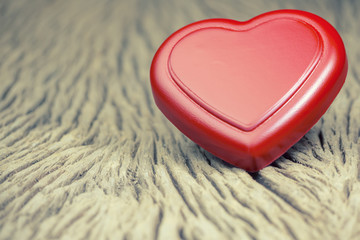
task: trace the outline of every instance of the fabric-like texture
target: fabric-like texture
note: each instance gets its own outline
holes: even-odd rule
[[[320,0],[315,1],[279,0],[171,1],[165,0],[103,1],[89,0],[67,1],[55,0],[49,1],[1,0],[0,5],[0,239],[324,239],[359,239],[360,235],[360,64],[359,25],[360,1]],[[202,149],[179,132],[160,112],[153,101],[149,78],[149,69],[154,53],[167,36],[186,24],[206,18],[228,18],[245,21],[264,12],[282,8],[291,8],[309,11],[326,19],[338,30],[346,46],[349,63],[348,77],[342,90],[325,115],[305,136],[284,155],[268,167],[255,174],[251,174],[225,163]]]

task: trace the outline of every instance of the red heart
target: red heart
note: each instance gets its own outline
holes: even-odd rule
[[[341,39],[336,31],[329,23],[317,16],[307,12],[292,10],[280,10],[261,15],[247,22],[240,22],[223,19],[214,19],[197,22],[184,27],[169,37],[159,49],[154,58],[151,69],[151,82],[155,100],[159,108],[172,123],[186,135],[205,149],[226,161],[249,171],[257,171],[269,164],[283,154],[295,143],[314,125],[327,109],[343,85],[347,71],[346,53]]]

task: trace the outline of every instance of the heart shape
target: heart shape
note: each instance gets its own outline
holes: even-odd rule
[[[224,19],[211,19],[190,24],[171,35],[161,46],[154,57],[150,75],[154,98],[159,108],[172,123],[186,135],[205,149],[226,161],[249,171],[257,171],[269,164],[283,154],[295,143],[314,125],[327,109],[343,85],[347,71],[347,62],[345,50],[340,36],[332,26],[320,17],[306,12],[294,10],[280,10],[264,14],[246,22],[240,22]]]
[[[203,28],[189,34],[178,42],[172,50],[169,61],[170,73],[177,84],[194,100],[201,106],[221,119],[245,131],[252,130],[270,116],[286,102],[301,85],[310,74],[320,58],[322,43],[318,34],[315,29],[303,22],[288,18],[274,19],[258,25],[252,28],[238,31],[232,28],[218,27]],[[281,28],[281,34],[273,30]],[[298,58],[296,64],[292,63],[294,58]]]

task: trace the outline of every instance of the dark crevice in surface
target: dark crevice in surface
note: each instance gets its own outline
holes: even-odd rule
[[[32,125],[23,131],[21,135],[17,136],[16,138],[11,140],[11,141],[6,144],[7,147],[11,147],[17,143],[17,142],[22,140],[25,136],[27,136],[30,131],[35,128],[38,123],[39,121],[40,123],[39,119],[38,122],[35,122],[34,125]],[[20,129],[22,127],[17,128],[15,128],[17,129],[9,133],[10,136],[10,133],[14,133],[15,131]]]
[[[247,172],[253,180],[257,181],[257,177],[258,179],[260,177],[260,173],[258,172]]]
[[[73,129],[71,126],[63,130],[61,134],[58,135],[57,141],[59,141]]]
[[[250,210],[252,210],[252,209],[245,201],[240,199],[239,196],[237,196],[235,188],[234,190],[233,187],[232,188],[229,184],[225,183],[225,185],[228,189],[234,199],[242,206]]]
[[[346,134],[349,138],[350,132],[350,128],[351,116],[351,112],[354,102],[354,100],[351,100],[348,107],[346,114]]]
[[[339,141],[339,148],[341,155],[342,163],[345,164],[346,162],[346,157],[344,148],[343,141],[341,136],[340,134]]]
[[[279,160],[280,161],[282,160],[278,159],[274,161],[273,161],[269,166],[279,169],[283,169],[282,168],[279,164]]]
[[[205,155],[207,154],[203,154],[209,166],[213,166],[211,164],[211,160]]]
[[[320,140],[320,145],[323,151],[325,151],[324,144],[324,140],[325,142],[324,137],[322,130],[320,130],[318,134],[319,142]]]
[[[77,83],[79,82],[85,71],[85,68],[82,67],[76,74],[72,80],[72,84],[68,86],[65,90],[65,92],[70,92],[75,86],[76,88]],[[79,54],[78,56],[80,57]]]
[[[208,176],[206,172],[202,172],[204,173],[204,176],[210,183],[219,195],[221,198],[226,199],[226,197],[224,193],[222,191],[221,187],[218,186],[216,182],[217,181],[215,181]]]
[[[54,77],[57,73],[57,70],[53,71],[46,76],[43,82],[45,85],[47,83],[54,78]]]
[[[16,115],[7,121],[6,121],[4,125],[5,127],[10,125],[12,123],[18,118],[22,116],[24,114],[16,114]]]
[[[45,93],[42,99],[32,107],[26,112],[27,115],[33,112],[38,108],[40,107],[45,103],[48,96],[47,93]]]
[[[12,128],[3,135],[4,136],[0,138],[0,142],[1,141],[11,136],[11,134],[15,133],[16,132],[23,127],[26,123],[26,121],[22,121],[22,124],[20,124]],[[17,137],[17,140],[13,140],[5,145],[9,146],[8,147],[13,145],[13,143],[17,142],[22,136],[22,135]],[[18,115],[17,117],[13,119],[14,121],[19,117],[22,115]],[[6,124],[5,122],[5,126],[7,126]]]
[[[195,179],[197,178],[197,174],[195,170],[193,168],[190,160],[186,153],[183,151],[181,146],[178,146],[179,152],[182,158],[183,158],[186,165],[189,170],[190,173],[193,178]]]
[[[284,158],[294,163],[299,164],[308,168],[312,168],[310,169],[315,170],[321,173],[322,172],[321,169],[315,167],[315,166],[303,161],[303,160],[299,158],[298,160],[292,156],[288,153],[284,153],[286,154],[282,155]],[[311,160],[313,156],[314,155],[311,155],[311,156],[304,152],[300,152],[303,154],[307,156],[306,160]],[[324,160],[319,156],[320,159],[317,160]],[[317,153],[314,154],[318,155],[317,154]]]
[[[318,154],[314,148],[311,149],[311,150],[313,157],[320,161],[324,161],[324,159]]]
[[[28,135],[30,131],[34,129],[38,126],[41,121],[41,119],[39,119],[25,129],[24,132],[24,136]]]
[[[57,123],[57,124],[61,125],[62,123],[62,118],[66,111],[69,111],[67,110],[72,109],[73,104],[75,95],[76,94],[75,91],[74,91],[69,98],[68,104],[67,105],[58,115],[55,120]]]
[[[218,224],[219,219],[212,216],[209,212],[207,208],[202,202],[197,195],[192,189],[191,191],[196,200],[198,204],[198,208],[204,217],[206,217],[213,225],[215,227],[220,231],[224,231],[224,229]]]
[[[332,132],[334,136],[336,135],[336,129],[334,127],[332,127],[330,129]],[[335,121],[336,121],[336,117],[335,117]],[[335,115],[336,116],[336,115]]]
[[[35,197],[35,195],[42,191],[42,189],[45,187],[38,187],[36,188],[31,190],[29,194],[26,197],[22,203],[18,208],[17,211],[19,211],[26,205],[27,205],[28,202]]]
[[[276,185],[274,184],[270,181],[262,176],[261,176],[257,178],[256,177],[256,181],[284,202],[289,206],[301,214],[301,215],[310,217],[310,216],[307,212],[303,211],[300,207],[295,205],[293,200],[289,199],[287,196],[283,195],[280,191],[276,189]]]
[[[20,166],[13,170],[12,170],[1,179],[0,180],[0,184],[4,182],[10,177],[19,172],[29,167],[34,165],[47,157],[54,153],[55,152],[51,152],[49,153],[48,153],[44,156],[42,156],[38,158],[36,158],[30,162],[26,162],[26,163]]]
[[[179,234],[180,239],[186,239],[184,233],[184,228],[182,227],[180,227],[178,231],[178,236]]]
[[[10,91],[18,81],[20,77],[21,69],[18,69],[15,74],[14,79],[10,85],[5,89],[1,96],[1,100],[4,100],[7,96]]]
[[[91,79],[87,78],[85,86],[84,96],[83,97],[80,104],[77,109],[75,116],[73,120],[74,125],[76,128],[79,124],[79,119],[82,113],[82,108],[83,110],[84,106],[89,99],[90,81],[90,80]]]
[[[157,146],[156,148],[156,144],[157,145],[155,141],[154,139],[153,144],[153,156],[154,164],[157,165],[158,163]]]
[[[295,234],[293,230],[288,224],[285,220],[281,219],[281,221],[285,227],[285,228],[289,234],[292,238],[292,239],[296,239],[294,240],[298,239]]]
[[[343,165],[344,163],[345,165],[347,161],[346,156],[346,154],[344,150],[342,153],[341,151],[341,157]]]
[[[1,112],[9,108],[10,108],[10,106],[14,103],[17,98],[17,96],[13,96],[8,102],[8,103],[1,108],[0,111]]]
[[[99,133],[97,132],[96,132],[83,141],[82,146],[85,146],[94,144],[95,140]]]
[[[207,162],[209,166],[213,166],[211,164],[211,160],[207,157],[206,152],[207,154],[207,151],[203,149],[197,144],[195,144],[197,151],[204,157]]]
[[[229,208],[222,202],[219,202],[220,206],[225,210],[227,214],[235,218],[239,219],[243,222],[245,223],[251,228],[256,231],[258,231],[257,227],[255,225],[251,220],[244,217],[236,213],[234,213],[231,209],[227,209]]]
[[[137,180],[133,186],[134,190],[135,198],[137,202],[140,202],[140,198],[143,190],[144,188],[140,186],[138,181]],[[136,170],[137,172],[137,167]]]
[[[132,150],[131,154],[131,158],[134,159],[138,151],[140,145],[140,141],[136,141],[134,144],[133,150]]]
[[[285,171],[278,171],[278,173],[285,177],[294,181],[294,182],[298,182],[298,179]]]
[[[327,144],[332,155],[334,155],[334,150],[333,152],[332,144],[329,142],[327,142]]]
[[[154,101],[153,101],[151,96],[149,95],[151,95],[150,91],[152,91],[148,89],[146,85],[143,85],[144,92],[146,101],[145,102],[147,106],[147,108],[152,116],[156,115],[155,114],[153,107],[154,105]]]
[[[124,31],[124,33],[121,42],[121,47],[119,53],[117,55],[117,69],[118,75],[121,75],[123,73],[124,63],[124,59],[123,61],[125,50],[128,49],[128,41],[129,43],[127,36],[127,31]]]
[[[163,218],[163,211],[160,207],[157,221],[155,228],[155,234],[154,239],[158,239],[159,237],[159,231]]]
[[[298,162],[294,159],[296,158],[293,158],[293,156],[287,152],[282,155],[284,158],[293,162]]]
[[[1,184],[7,180],[9,178],[17,172],[15,171],[11,171],[5,175],[1,178],[0,179],[0,184]]]
[[[119,106],[118,107],[114,101],[112,101],[112,105],[115,110],[116,116],[116,124],[117,128],[120,132],[123,131],[123,119]]]
[[[71,179],[70,178],[69,182],[72,183],[75,181],[79,180],[84,177],[89,170],[95,165],[95,162],[93,162],[87,166],[87,168],[79,172],[75,173]]]
[[[128,91],[127,91],[125,86],[124,85],[121,89],[121,96],[127,101],[125,102],[131,103],[132,101],[129,96]]]
[[[198,216],[195,210],[188,201],[184,195],[183,191],[180,186],[178,182],[173,175],[172,172],[167,165],[165,165],[169,176],[173,184],[173,185],[180,196],[187,207],[193,215],[197,217]]]
[[[10,196],[7,198],[2,200],[1,204],[0,205],[0,211],[3,211],[6,207],[10,203],[15,199],[15,196]],[[0,218],[1,220],[1,215]],[[1,226],[0,228],[1,230]]]
[[[259,209],[257,209],[262,216],[266,219],[266,221],[270,223],[271,224],[275,224],[273,222],[266,212],[261,209],[257,208]]]

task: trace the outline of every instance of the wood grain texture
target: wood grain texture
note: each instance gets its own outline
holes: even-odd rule
[[[162,0],[106,1],[84,0],[80,1],[0,0],[0,239],[324,239],[360,239],[360,233],[360,60],[359,27],[360,1],[299,1],[267,0],[235,1],[172,1]],[[349,59],[349,73],[344,87],[333,104],[316,126],[292,148],[272,165],[255,174],[251,174],[227,164],[200,148],[171,125],[154,104],[149,81],[149,68],[154,53],[165,38],[180,27],[197,20],[216,17],[246,20],[263,12],[280,8],[294,8],[310,11],[323,17],[336,27],[344,39]]]

